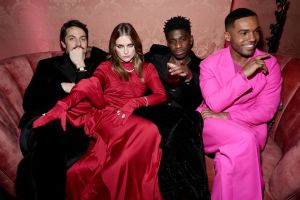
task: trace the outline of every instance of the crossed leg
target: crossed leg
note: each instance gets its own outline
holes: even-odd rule
[[[261,142],[257,136],[257,132],[250,128],[237,123],[231,120],[218,119],[214,118],[208,118],[204,120],[203,139],[205,151],[207,153],[215,153],[214,162],[216,174],[214,180],[211,199],[216,200],[222,199],[223,200],[257,200],[262,199],[262,193],[263,183],[260,164],[260,150],[259,145]]]

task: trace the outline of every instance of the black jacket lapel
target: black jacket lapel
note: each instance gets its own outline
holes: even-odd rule
[[[56,68],[61,71],[64,76],[71,82],[75,83],[76,77],[76,68],[74,64],[71,61],[67,54],[64,54],[62,62],[55,63]]]

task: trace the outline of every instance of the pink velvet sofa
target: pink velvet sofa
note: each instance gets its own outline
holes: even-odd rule
[[[271,129],[269,139],[265,149],[262,154],[262,167],[265,184],[264,200],[300,199],[300,88],[300,59],[277,55],[277,57],[282,69],[283,82],[282,103],[276,116],[275,121]],[[22,106],[22,97],[35,69],[36,65],[39,60],[61,54],[60,52],[45,52],[25,55],[9,58],[0,61],[0,187],[10,196],[15,197],[14,184],[17,166],[22,157],[20,150],[18,141],[19,135],[18,122],[23,113]],[[214,173],[212,158],[206,157],[207,165],[207,170],[210,186],[212,185]]]

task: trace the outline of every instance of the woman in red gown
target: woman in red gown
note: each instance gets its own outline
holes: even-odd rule
[[[161,153],[159,146],[161,138],[157,128],[152,122],[138,116],[132,115],[134,108],[157,104],[166,100],[165,91],[155,68],[152,64],[143,62],[143,55],[141,42],[133,26],[127,23],[121,23],[113,29],[109,44],[109,60],[99,65],[92,77],[81,81],[75,86],[66,98],[58,102],[54,108],[34,122],[33,126],[37,127],[59,118],[64,129],[66,118],[75,126],[84,126],[86,133],[90,135],[92,139],[89,149],[83,157],[68,170],[67,181],[67,192],[66,196],[68,200],[82,200],[123,199],[144,200],[161,199],[161,195],[159,190],[157,173],[159,168]],[[147,88],[151,90],[152,94],[143,96]]]

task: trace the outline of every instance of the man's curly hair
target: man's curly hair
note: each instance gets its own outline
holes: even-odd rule
[[[175,16],[177,17],[173,17],[166,21],[164,27],[164,33],[166,37],[168,33],[174,30],[181,29],[182,29],[191,34],[191,24],[190,19],[187,18],[182,16]]]

